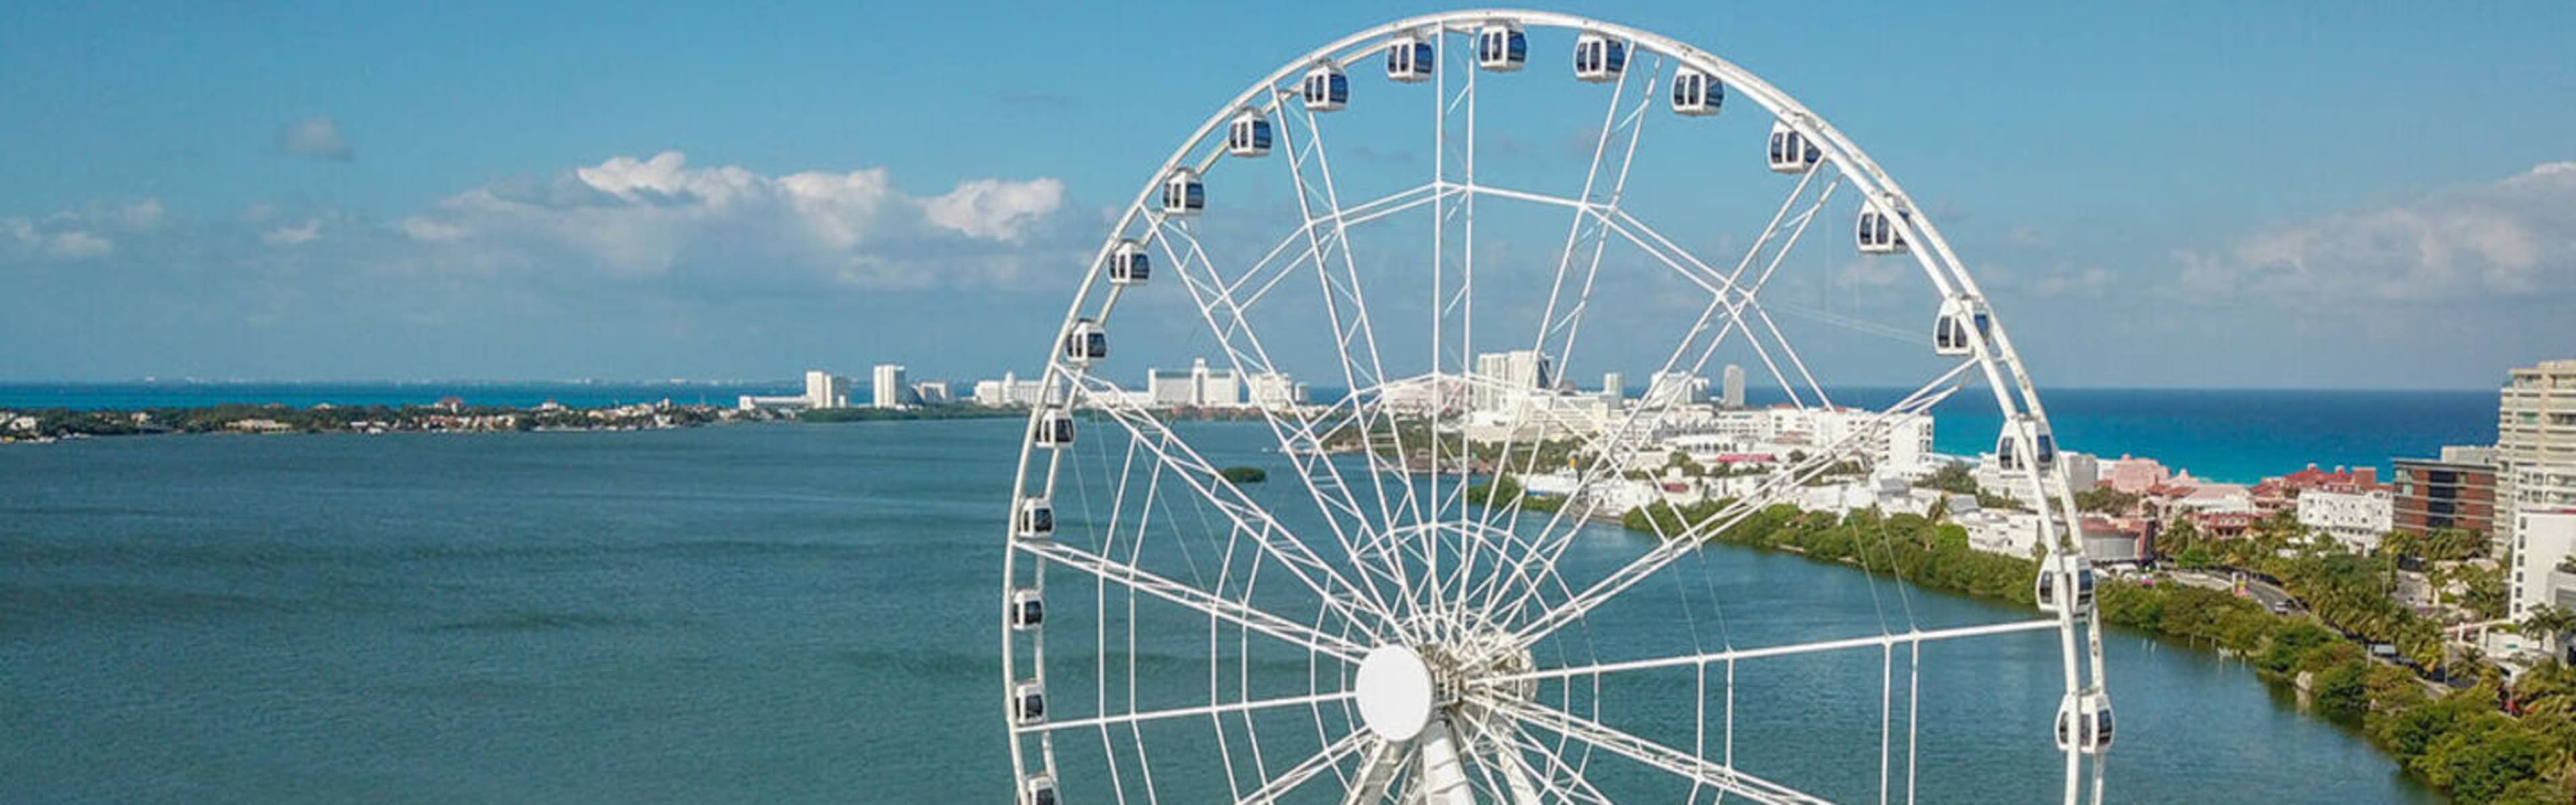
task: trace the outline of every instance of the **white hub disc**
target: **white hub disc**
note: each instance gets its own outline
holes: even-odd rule
[[[1377,647],[1368,653],[1361,663],[1356,676],[1357,705],[1364,724],[1374,733],[1387,741],[1407,741],[1421,733],[1431,714],[1434,690],[1430,671],[1418,654],[1408,647],[1390,644]]]

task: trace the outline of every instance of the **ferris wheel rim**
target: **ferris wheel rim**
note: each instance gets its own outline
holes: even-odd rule
[[[1620,37],[1637,49],[1665,57],[1726,84],[1773,116],[1807,134],[1856,186],[1865,203],[1915,213],[1900,226],[1917,248],[1908,251],[1945,300],[1968,300],[1994,319],[1990,331],[1983,324],[1967,337],[1979,342],[1975,360],[2009,423],[2019,423],[2023,449],[2048,426],[2033,383],[1991,305],[1932,220],[1875,161],[1825,119],[1757,75],[1709,52],[1643,29],[1557,12],[1505,9],[1475,9],[1422,15],[1366,28],[1295,58],[1219,107],[1166,158],[1109,228],[1110,234],[1093,257],[1058,332],[1072,332],[1103,274],[1106,262],[1140,220],[1153,216],[1149,203],[1175,173],[1201,174],[1224,158],[1222,147],[1194,165],[1186,158],[1222,134],[1228,122],[1249,109],[1275,114],[1286,108],[1281,83],[1321,64],[1349,67],[1384,51],[1387,39],[1426,31],[1443,35],[1494,22]],[[2070,701],[2082,691],[2100,696],[2099,612],[2060,608],[2056,622],[2066,637]],[[2069,488],[2060,482],[2050,504],[2062,503],[2067,534],[2049,535],[2051,516],[2039,518],[2044,541],[2067,556],[2082,557],[2083,547]],[[1090,367],[1067,359],[1062,349],[1051,349],[1043,378],[1050,405],[1060,378],[1069,404]],[[2079,673],[2074,642],[2079,621],[2085,622],[2092,673]],[[1024,434],[1017,484],[1025,489],[1033,456],[1042,451]],[[1004,631],[1006,703],[1015,683],[1010,630]],[[1009,599],[1020,550],[1005,550],[1004,596]],[[1016,739],[1012,747],[1015,786],[1030,776]],[[2077,753],[2068,751],[2069,799],[2072,803]],[[1056,770],[1050,745],[1040,766],[1050,779]],[[1040,684],[1045,674],[1042,642],[1033,665]],[[1046,489],[1052,493],[1056,470],[1051,464],[1045,471]],[[1033,406],[1032,426],[1046,406]],[[2091,684],[2077,685],[2078,675],[2091,677]]]

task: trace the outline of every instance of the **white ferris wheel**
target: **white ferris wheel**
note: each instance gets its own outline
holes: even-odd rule
[[[1360,31],[1288,62],[1226,102],[1186,137],[1109,229],[1051,345],[1013,483],[1002,584],[1003,696],[1015,795],[1022,804],[1238,802],[1417,803],[1915,801],[1918,778],[1945,770],[1920,737],[1927,722],[1966,716],[1924,703],[1924,653],[2058,637],[2027,664],[2045,716],[1977,725],[2046,769],[2046,796],[2099,801],[2113,726],[2079,517],[2038,397],[1998,316],[1924,210],[1837,128],[1758,76],[1706,50],[1636,28],[1543,11],[1471,10],[1416,17]],[[1990,392],[2001,428],[1994,461],[2027,489],[2045,559],[2033,584],[2043,614],[1931,629],[1884,600],[1876,628],[1765,621],[1762,586],[1712,583],[1704,539],[1807,495],[1817,479],[1886,463],[1897,424],[1977,385]],[[1790,436],[1805,446],[1714,482],[1704,518],[1647,521],[1652,535],[1608,536],[1586,518],[1656,494],[1670,436],[1712,426],[1696,378],[1723,352],[1775,380],[1781,416],[1827,412],[1837,424]],[[1215,359],[1173,388],[1195,395],[1221,380],[1250,422],[1220,428],[1175,420],[1153,398],[1108,380],[1116,356],[1149,353],[1186,333]],[[1849,346],[1801,350],[1774,312],[1892,343],[1930,378],[1861,406],[1826,379]],[[1910,261],[1925,277],[1898,306],[1904,327],[1786,297],[1795,275]],[[1663,367],[1643,398],[1563,392],[1553,378],[1586,356],[1649,349]],[[1817,678],[1781,719],[1750,714],[1779,695],[1737,683],[1763,666],[1831,660],[1861,670]],[[1563,143],[1499,133],[1545,92],[1597,107]],[[1779,734],[1826,725],[1835,759],[1775,773]],[[1556,478],[1552,511],[1484,491],[1495,477]],[[1548,149],[1590,162],[1577,176],[1544,177],[1529,155]],[[1226,469],[1255,453],[1294,476],[1249,484]],[[1639,160],[1640,142],[1673,142],[1685,156],[1667,170]],[[1690,209],[1649,209],[1657,180],[1678,186]],[[1755,221],[1721,221],[1719,197],[1751,198]],[[1328,391],[1305,403],[1288,392],[1290,368]],[[1746,181],[1701,179],[1692,166],[1744,165]]]

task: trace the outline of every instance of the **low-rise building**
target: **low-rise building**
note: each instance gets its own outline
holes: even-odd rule
[[[2296,517],[2300,524],[2316,532],[2329,536],[2358,553],[2366,553],[2376,549],[2382,537],[2393,528],[2393,497],[2385,488],[2362,491],[2333,491],[2325,489],[2307,489],[2296,496]]]
[[[1002,378],[981,380],[974,385],[973,397],[976,404],[987,407],[1034,407],[1044,402],[1045,386],[1040,380],[1021,380],[1012,372],[1007,372]]]
[[[2103,464],[2099,472],[2100,482],[2120,492],[2130,494],[2142,494],[2155,487],[2166,484],[2174,475],[2161,463],[2151,458],[2139,458],[2124,454],[2118,459]]]

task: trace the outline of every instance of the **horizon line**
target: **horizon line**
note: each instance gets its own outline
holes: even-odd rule
[[[767,378],[601,378],[267,378],[142,377],[106,379],[0,378],[0,385],[240,385],[259,384],[300,385],[423,385],[446,384],[503,385],[725,385],[802,383],[801,375]],[[2105,385],[2072,383],[2039,385],[2039,390],[2130,391],[2345,392],[2499,392],[2502,386],[2393,386]],[[1900,389],[1913,387],[1900,383],[1825,384],[1828,389]],[[1775,384],[1746,387],[1750,390],[1779,390]],[[927,376],[921,380],[965,381]],[[865,379],[853,374],[852,380]]]

